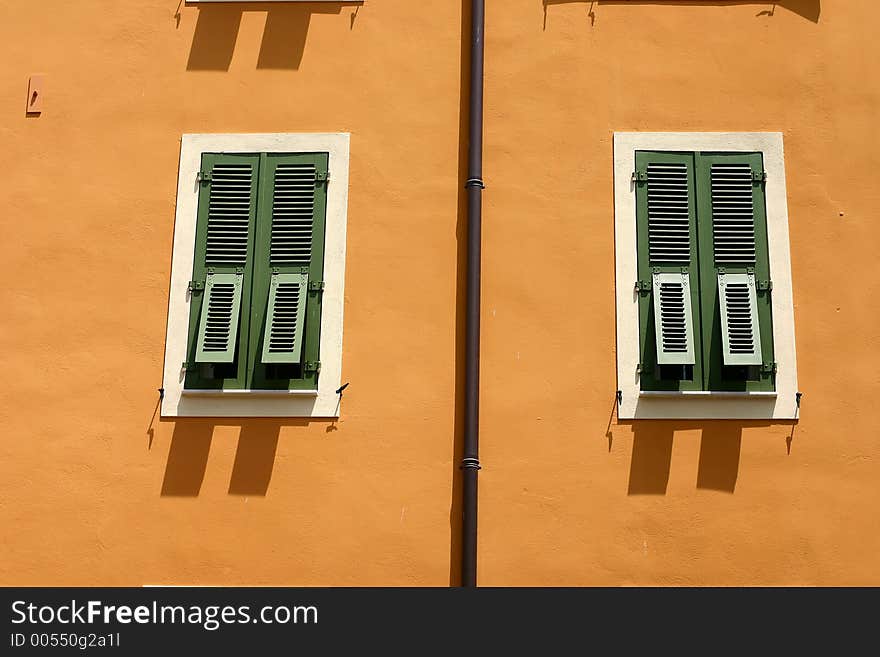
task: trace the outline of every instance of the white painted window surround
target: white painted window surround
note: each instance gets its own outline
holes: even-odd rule
[[[337,390],[341,382],[344,280],[349,173],[349,133],[271,133],[267,134],[186,134],[182,136],[172,261],[163,381],[164,395],[161,406],[162,417],[338,417],[340,411]],[[324,282],[321,324],[320,350],[321,368],[316,391],[190,391],[183,388],[190,310],[188,285],[192,275],[199,190],[197,176],[200,170],[202,153],[305,152],[325,152],[329,154],[329,181],[326,215]]]
[[[754,419],[774,420],[795,419],[797,415],[797,379],[793,305],[783,141],[782,133],[680,133],[616,132],[614,136],[614,175],[617,332],[617,369],[618,389],[622,392],[617,414],[620,419]],[[631,178],[635,165],[635,153],[640,150],[689,152],[696,151],[729,152],[762,152],[767,179],[765,187],[770,273],[773,282],[772,305],[774,353],[778,366],[775,392],[750,393],[712,392],[640,392],[638,371],[639,355],[638,297],[634,290],[637,272],[636,212],[635,191]]]

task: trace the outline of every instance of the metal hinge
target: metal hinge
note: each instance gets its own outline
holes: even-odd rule
[[[329,170],[327,171],[320,171],[316,172],[316,182],[328,182],[330,179],[330,174]]]
[[[303,371],[307,373],[316,372],[314,373],[320,372],[321,365],[320,361],[305,361],[303,364]]]
[[[208,183],[212,181],[212,174],[209,172],[204,172],[200,171],[197,175],[197,181],[200,183]]]
[[[195,363],[184,361],[181,365],[181,369],[187,371],[192,371],[196,369],[197,363]]]
[[[765,182],[767,179],[767,173],[764,171],[752,171],[752,178],[753,182]]]
[[[756,289],[759,291],[770,291],[773,289],[773,285],[772,280],[757,280],[756,283]]]
[[[634,288],[636,292],[641,293],[646,293],[651,291],[652,287],[652,281],[636,281]]]
[[[191,280],[188,285],[188,291],[191,293],[204,291],[205,287],[205,281],[199,281]]]
[[[308,286],[308,290],[311,292],[323,292],[326,284],[322,281],[309,281]]]
[[[648,180],[648,176],[647,171],[641,171],[637,170],[632,173],[631,182],[645,182]]]
[[[776,374],[778,368],[776,361],[771,363],[763,363],[761,367],[761,374]]]

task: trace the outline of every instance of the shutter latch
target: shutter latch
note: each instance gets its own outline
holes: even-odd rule
[[[321,182],[326,182],[330,180],[330,175],[329,171],[320,171],[316,172],[316,181]]]
[[[320,372],[321,365],[320,361],[305,361],[303,364],[303,370],[305,373]]]
[[[324,281],[309,281],[308,288],[309,292],[314,292],[319,293],[323,292],[325,285]]]
[[[197,175],[197,181],[203,184],[211,182],[212,178],[212,174],[209,172],[204,172],[200,171]]]
[[[769,291],[773,289],[773,285],[772,280],[756,280],[756,289],[759,291]]]
[[[776,374],[778,368],[776,362],[764,362],[761,367],[761,374]]]
[[[631,182],[645,182],[648,180],[648,176],[647,171],[641,171],[637,170],[632,173]]]
[[[635,290],[637,293],[644,294],[650,292],[652,288],[652,283],[649,279],[649,281],[636,281],[635,286]]]
[[[205,288],[205,282],[201,281],[191,280],[188,285],[188,290],[191,294],[197,292],[202,292]]]
[[[753,182],[766,182],[767,178],[767,173],[764,171],[752,171],[752,178]]]

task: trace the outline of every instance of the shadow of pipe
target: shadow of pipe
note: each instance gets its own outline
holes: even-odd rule
[[[467,196],[463,185],[467,175],[470,47],[470,0],[461,0],[460,76],[458,146],[458,194],[456,228],[456,267],[455,334],[453,360],[455,364],[454,429],[452,456],[452,491],[449,516],[450,535],[449,586],[461,586],[462,514],[463,481],[460,464],[464,451],[464,386],[466,279],[467,255]]]
[[[344,6],[360,7],[360,3],[348,1],[320,3],[312,3],[293,5],[255,2],[245,6],[223,3],[198,7],[199,11],[186,69],[190,71],[228,71],[234,52],[244,11],[264,12],[267,16],[256,67],[260,69],[278,69],[297,70],[301,64],[312,14],[340,14]]]
[[[603,5],[625,5],[630,6],[639,5],[688,6],[696,7],[705,6],[725,6],[748,5],[764,6],[769,8],[758,12],[755,17],[772,17],[776,15],[776,8],[781,7],[815,23],[819,22],[821,11],[821,0],[542,0],[544,12],[544,30],[547,26],[547,19],[548,7],[552,5],[573,4],[588,4],[587,14],[592,26],[596,21],[595,7]]]

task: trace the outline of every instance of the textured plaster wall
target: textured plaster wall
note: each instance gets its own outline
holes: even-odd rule
[[[447,584],[457,567],[456,464],[461,389],[454,362],[461,354],[460,84],[462,3],[369,0],[364,4],[178,6],[177,0],[0,4],[0,139],[4,155],[0,342],[6,383],[0,390],[0,584]],[[481,584],[878,584],[880,449],[872,406],[880,385],[875,263],[880,84],[875,74],[877,6],[870,0],[674,3],[489,0],[487,38],[480,578]],[[615,422],[612,411],[615,383],[612,132],[621,131],[782,131],[785,137],[799,377],[805,396],[799,425],[753,422]],[[286,132],[351,132],[351,159],[342,380],[349,381],[339,422],[295,420],[160,420],[156,409],[161,379],[180,134],[187,132]],[[24,117],[27,77],[47,74],[43,115]]]

